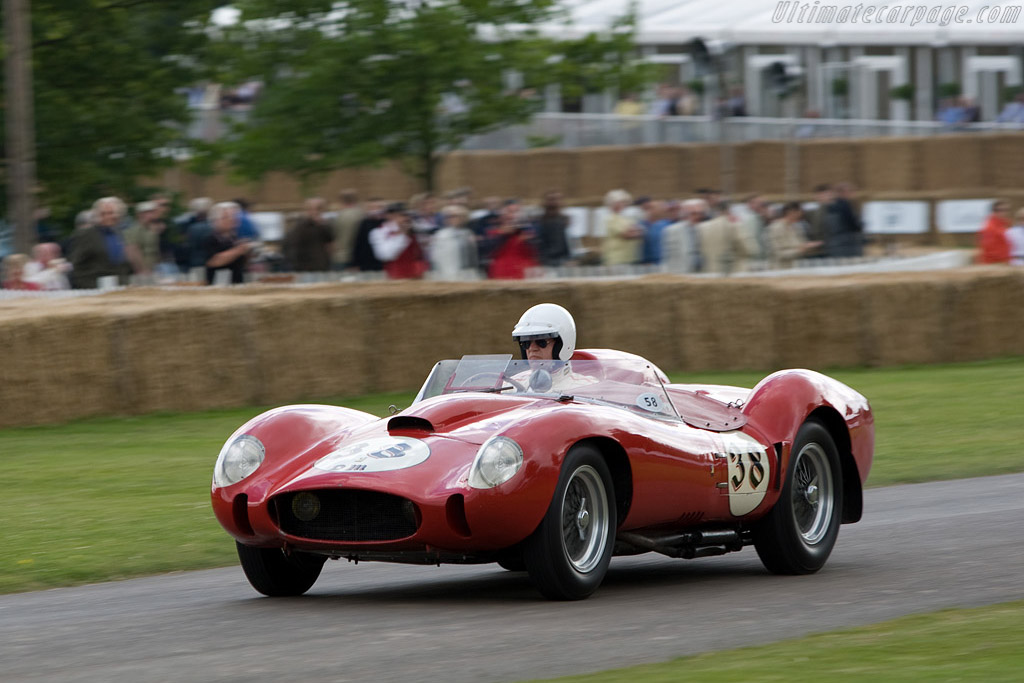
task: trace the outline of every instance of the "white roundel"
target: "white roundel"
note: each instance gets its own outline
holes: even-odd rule
[[[379,437],[364,440],[345,446],[319,459],[313,466],[317,469],[330,472],[348,473],[393,471],[408,468],[421,463],[429,457],[430,451],[429,446],[421,440],[403,437]]]
[[[635,402],[636,406],[641,409],[649,412],[660,413],[665,412],[666,407],[664,401],[659,398],[657,394],[648,392],[639,395]]]

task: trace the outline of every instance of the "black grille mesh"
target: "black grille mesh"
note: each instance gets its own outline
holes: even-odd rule
[[[418,512],[413,504],[405,498],[379,492],[341,489],[337,490],[318,490],[285,494],[275,498],[281,530],[290,535],[317,540],[346,541],[384,541],[401,539],[413,535],[418,527]],[[320,503],[318,515],[308,521],[299,520],[295,515],[292,504],[294,497],[306,493],[315,495]]]

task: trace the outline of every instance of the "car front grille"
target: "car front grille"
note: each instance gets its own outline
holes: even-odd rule
[[[280,528],[287,534],[308,539],[349,542],[398,540],[413,535],[419,526],[420,516],[417,506],[407,499],[385,493],[350,489],[330,489],[286,493],[274,499]]]

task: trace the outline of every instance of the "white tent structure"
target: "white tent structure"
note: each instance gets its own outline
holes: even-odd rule
[[[751,115],[773,115],[781,113],[761,81],[762,71],[777,60],[804,72],[804,105],[827,116],[844,115],[860,118],[932,120],[940,84],[959,84],[964,95],[977,100],[987,121],[997,117],[1004,88],[1024,85],[1024,13],[1020,4],[997,4],[992,0],[969,0],[955,4],[924,0],[912,4],[889,0],[858,0],[843,2],[832,0],[637,0],[638,42],[648,60],[679,65],[679,81],[693,77],[687,45],[696,38],[730,47],[724,59],[731,78],[743,86]],[[547,33],[572,37],[607,29],[612,19],[629,11],[630,0],[566,0],[567,19],[544,27]],[[832,84],[836,79],[848,82],[849,98],[845,111],[836,112]],[[913,84],[913,101],[889,97],[894,87]]]

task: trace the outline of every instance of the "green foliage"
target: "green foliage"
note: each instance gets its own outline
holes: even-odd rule
[[[896,86],[890,89],[890,96],[894,99],[909,101],[913,99],[915,91],[913,84],[908,83],[898,86]]]
[[[549,136],[539,135],[531,135],[527,137],[527,145],[532,149],[557,146],[562,140],[562,135],[553,135]]]
[[[846,97],[849,92],[849,81],[844,78],[834,78],[831,83],[831,87],[832,95],[836,97]]]
[[[703,96],[705,92],[706,85],[704,79],[693,79],[687,83],[688,89],[698,96]]]
[[[218,48],[228,71],[236,77],[259,77],[267,84],[249,120],[226,146],[227,157],[238,170],[253,178],[272,170],[286,170],[308,178],[342,166],[360,165],[387,159],[409,160],[428,188],[434,185],[436,168],[443,154],[458,147],[467,137],[527,119],[541,107],[541,90],[550,83],[561,83],[566,96],[617,86],[629,90],[646,81],[648,69],[633,63],[632,14],[614,24],[606,35],[561,41],[542,37],[534,26],[559,19],[552,0],[438,0],[428,3],[370,0],[347,3],[343,11],[331,11],[332,2],[309,0],[290,4],[287,12],[270,0],[245,0],[235,4],[242,12],[242,22],[226,31]]]
[[[954,97],[959,97],[962,93],[962,88],[960,83],[954,82],[948,82],[939,85],[937,91],[940,99],[944,99]]]
[[[171,160],[159,150],[177,146],[188,118],[184,96],[174,90],[192,83],[197,78],[199,59],[207,38],[201,30],[213,9],[222,3],[216,0],[178,0],[174,2],[99,0],[34,0],[31,5],[33,24],[33,75],[38,182],[42,190],[38,201],[51,207],[55,216],[64,221],[102,195],[116,193],[130,200],[140,195],[139,179],[152,174]]]

